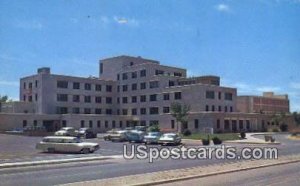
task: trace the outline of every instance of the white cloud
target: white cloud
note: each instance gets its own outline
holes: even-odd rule
[[[230,7],[228,5],[224,4],[219,4],[215,6],[216,10],[220,11],[221,12],[230,12]]]
[[[138,26],[139,24],[139,22],[135,19],[128,18],[115,16],[114,15],[113,19],[115,22],[121,25],[125,25]]]
[[[0,80],[0,86],[19,86],[19,82],[15,81],[12,81]]]
[[[295,82],[291,82],[293,83],[290,83],[290,87],[294,89],[300,89],[300,83]]]
[[[15,27],[23,29],[35,30],[39,30],[43,29],[44,25],[42,23],[35,20],[31,21],[21,21],[19,20],[15,22],[14,25]]]

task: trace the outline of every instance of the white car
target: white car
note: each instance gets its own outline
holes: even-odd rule
[[[181,142],[181,138],[178,134],[174,133],[166,133],[164,134],[159,138],[158,143],[162,145],[171,144],[175,145],[179,145]]]
[[[61,128],[58,132],[57,130],[54,134],[56,136],[76,136],[78,135],[78,131],[77,131],[72,127],[65,127]]]
[[[36,149],[41,150],[45,152],[76,152],[85,153],[83,154],[91,153],[99,149],[99,143],[82,142],[79,138],[75,137],[59,136],[47,136],[49,137],[44,137],[43,140],[36,145]]]

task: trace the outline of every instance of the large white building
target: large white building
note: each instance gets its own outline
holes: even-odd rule
[[[101,60],[99,65],[100,77],[90,77],[86,78],[52,74],[49,68],[39,68],[37,74],[20,79],[20,102],[9,104],[4,104],[0,116],[0,129],[5,130],[16,127],[37,126],[44,126],[49,131],[53,131],[63,126],[84,127],[89,127],[99,132],[105,131],[114,128],[122,128],[137,125],[146,125],[159,124],[161,128],[170,130],[187,129],[194,131],[200,131],[207,127],[212,127],[216,131],[261,130],[268,127],[267,124],[271,119],[269,114],[245,113],[238,112],[237,105],[238,98],[236,88],[220,86],[220,78],[216,76],[187,77],[185,69],[161,65],[158,61],[146,59],[139,57],[119,56]],[[182,126],[177,126],[175,120],[170,113],[170,105],[174,102],[179,102],[190,106],[190,110],[187,123]]]

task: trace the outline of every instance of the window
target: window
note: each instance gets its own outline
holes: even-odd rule
[[[38,101],[38,94],[35,94],[35,101]]]
[[[126,121],[126,127],[130,127],[130,121]]]
[[[221,120],[217,119],[217,124],[216,128],[219,129],[220,129],[220,121]]]
[[[151,95],[150,96],[150,101],[157,101],[157,95],[155,94]]]
[[[73,109],[72,107],[72,113],[75,114],[79,114],[80,113],[80,109],[78,107],[74,107]]]
[[[232,93],[225,93],[225,100],[233,101],[231,100],[233,100],[233,96]]]
[[[34,124],[33,122],[34,127],[37,127],[37,120],[34,120]]]
[[[146,95],[141,95],[140,98],[140,102],[146,102]]]
[[[80,89],[80,83],[78,82],[73,82],[73,89]]]
[[[200,120],[196,119],[194,121],[194,128],[197,129],[199,128],[199,121]]]
[[[102,114],[102,109],[100,108],[96,108],[95,110],[95,114]]]
[[[131,87],[132,91],[137,90],[137,84],[135,83],[134,84],[133,83]]]
[[[205,110],[208,111],[209,111],[209,105],[206,105],[206,106]]]
[[[222,107],[220,106],[218,106],[218,111],[221,112],[222,111]]]
[[[146,75],[146,70],[144,69],[145,70],[141,70],[140,73],[140,77],[145,77]]]
[[[141,126],[146,126],[146,121],[145,120],[141,120],[140,123]]]
[[[102,86],[100,84],[96,84],[95,87],[96,92],[97,91],[101,91],[102,90]]]
[[[81,120],[81,128],[84,128],[85,126],[85,121],[83,120]]]
[[[225,106],[225,112],[229,111],[228,110],[227,106]]]
[[[105,121],[105,128],[108,128],[108,121]]]
[[[90,103],[91,101],[91,96],[84,96],[84,99],[85,103]]]
[[[119,127],[122,128],[123,126],[123,122],[121,121],[119,121]]]
[[[91,119],[89,122],[89,128],[93,128],[93,121]]]
[[[174,76],[179,77],[183,76],[182,75],[182,73],[176,72],[174,72]]]
[[[122,76],[122,80],[127,80],[128,78],[127,73],[123,73]]]
[[[91,84],[89,83],[85,83],[85,87],[84,85],[85,89],[86,90],[91,90]]]
[[[106,114],[108,115],[112,115],[112,109],[106,109]]]
[[[122,91],[125,92],[129,91],[128,90],[128,86],[127,85],[123,85],[122,87]]]
[[[67,127],[67,121],[66,120],[62,120],[62,127]]]
[[[91,114],[91,109],[89,108],[84,108],[84,114]]]
[[[26,95],[23,95],[23,101],[26,101]]]
[[[169,81],[169,86],[174,86],[175,84],[175,82],[173,81]]]
[[[122,97],[122,103],[126,103],[124,104],[128,103],[128,98],[126,97]]]
[[[122,109],[122,115],[128,115],[128,110],[126,109]]]
[[[136,78],[137,78],[137,72],[132,72],[131,74],[133,79]]]
[[[133,115],[137,115],[137,108],[136,110],[135,108],[131,110],[131,114]]]
[[[112,98],[110,97],[106,97],[106,104],[112,104]]]
[[[157,107],[150,107],[149,111],[150,109],[150,115],[159,114],[159,108]]]
[[[78,95],[73,95],[73,102],[80,102],[80,96]]]
[[[159,121],[157,120],[150,120],[149,125],[151,126],[160,124],[159,123]]]
[[[100,63],[100,74],[104,73],[103,72],[103,63]]]
[[[101,126],[101,121],[99,119],[97,122],[97,127],[100,128]]]
[[[215,97],[215,95],[214,91],[206,91],[206,98],[209,99],[214,99]]]
[[[149,87],[152,88],[158,88],[159,86],[159,82],[157,81],[152,81],[149,83]]]
[[[29,96],[28,99],[29,102],[32,102],[32,96]]]
[[[131,102],[134,103],[138,102],[137,101],[137,96],[132,96],[131,98]]]
[[[38,85],[38,80],[35,80],[35,86],[37,89]]]
[[[112,86],[110,85],[106,85],[106,92],[112,92]]]
[[[23,89],[26,89],[26,82],[24,82],[23,85]]]
[[[23,127],[26,127],[27,125],[27,120],[23,120]]]
[[[230,112],[233,112],[233,108],[234,107],[230,106]]]
[[[56,107],[56,113],[59,114],[67,114],[68,112],[68,108],[66,107]]]
[[[95,98],[95,102],[97,103],[101,103],[102,101],[102,97],[98,96],[96,97]]]
[[[170,107],[163,107],[163,113],[170,113]]]
[[[250,127],[250,121],[248,120],[246,120],[246,127],[249,131]]]
[[[244,128],[243,125],[243,120],[239,120],[239,129],[243,129]]]
[[[67,102],[68,100],[68,95],[66,94],[57,94],[57,101],[62,102]],[[29,100],[30,102],[30,99]]]
[[[169,100],[170,98],[169,93],[165,93],[164,95],[163,93],[163,99],[165,100]]]
[[[146,115],[146,108],[140,108],[140,114],[142,115]]]
[[[120,80],[120,74],[117,74],[117,80]]]
[[[212,110],[214,113],[215,109],[215,106],[213,104],[212,106]]]
[[[218,99],[221,100],[221,94],[222,96],[221,92],[218,92]]]
[[[57,88],[68,88],[68,82],[66,81],[57,81]]]
[[[117,97],[117,103],[120,103],[120,99],[121,98]]]
[[[164,73],[164,71],[160,70],[155,70],[155,75],[163,75]]]
[[[112,122],[112,128],[116,128],[116,124],[114,120]]]
[[[174,99],[177,100],[181,99],[182,98],[181,93],[182,92],[175,92],[174,95]]]
[[[146,83],[144,82],[142,83],[140,83],[140,89],[146,89]]]
[[[230,129],[230,125],[229,120],[224,120],[224,128],[225,130],[229,130]]]
[[[130,66],[133,66],[135,64],[132,62],[130,62]]]
[[[173,120],[171,120],[171,128],[174,129],[175,127],[175,121]]]

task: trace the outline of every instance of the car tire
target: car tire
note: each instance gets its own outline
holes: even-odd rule
[[[81,153],[85,154],[89,154],[90,153],[90,149],[88,148],[83,148],[81,151]]]

